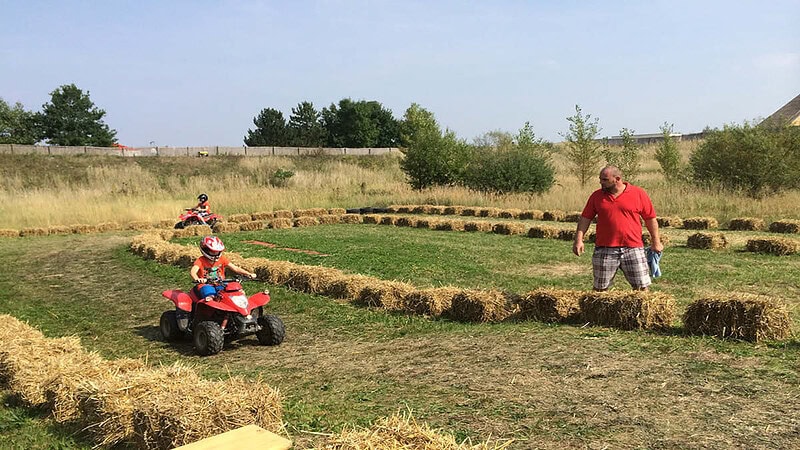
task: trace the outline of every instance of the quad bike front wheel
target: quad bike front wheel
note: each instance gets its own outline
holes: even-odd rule
[[[203,321],[198,324],[194,331],[193,337],[194,347],[197,353],[203,356],[213,355],[218,353],[222,350],[224,343],[224,332],[218,323],[211,321]]]
[[[260,344],[273,346],[281,344],[285,337],[285,327],[281,319],[275,315],[265,315],[258,318],[258,322],[262,329],[256,333],[258,339]]]
[[[182,333],[179,328],[177,322],[176,313],[173,309],[169,311],[165,311],[161,316],[160,321],[159,330],[164,340],[168,342],[176,341]]]

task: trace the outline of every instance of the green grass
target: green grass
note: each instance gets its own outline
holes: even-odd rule
[[[99,351],[105,358],[142,357],[155,364],[180,360],[195,365],[206,377],[223,379],[234,373],[261,378],[284,393],[285,419],[297,449],[319,444],[319,433],[335,432],[348,425],[366,425],[377,418],[410,409],[417,419],[454,432],[461,439],[514,438],[511,448],[665,448],[732,447],[790,448],[798,446],[796,411],[800,409],[799,340],[758,345],[683,335],[679,329],[665,333],[628,332],[604,328],[549,325],[540,323],[467,324],[387,313],[251,281],[244,284],[249,293],[266,288],[272,292],[270,311],[281,316],[287,327],[287,340],[278,347],[260,347],[253,338],[226,347],[220,355],[204,358],[195,356],[188,341],[168,345],[158,336],[158,318],[171,304],[159,294],[162,290],[189,287],[187,270],[137,258],[126,250],[127,233],[0,240],[0,250],[10,263],[0,274],[0,310],[42,329],[50,337],[77,334],[87,349]],[[485,233],[461,233],[366,225],[338,225],[222,235],[228,248],[240,254],[329,266],[386,279],[402,279],[421,287],[443,285],[502,288],[520,292],[544,285],[587,290],[591,284],[590,255],[572,256],[569,242]],[[682,307],[703,293],[738,290],[779,296],[791,304],[797,326],[798,257],[757,256],[735,250],[711,251],[668,247],[663,264],[664,275],[654,288],[675,295]],[[45,414],[5,402],[0,408],[0,439],[37,448],[91,448],[79,435],[50,423]],[[316,256],[250,244],[246,240],[268,241],[281,247],[315,250],[330,256]],[[620,274],[617,288],[627,288]]]

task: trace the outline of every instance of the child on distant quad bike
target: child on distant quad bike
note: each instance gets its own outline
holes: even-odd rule
[[[225,269],[228,268],[232,271],[238,274],[252,279],[256,277],[255,274],[237,266],[229,261],[228,257],[222,256],[222,252],[226,249],[223,243],[217,236],[206,236],[200,242],[199,246],[202,256],[196,260],[190,270],[190,274],[192,278],[197,284],[194,288],[198,298],[208,300],[214,297],[218,291],[223,289],[224,285],[220,283],[210,284],[206,283],[225,279]]]
[[[206,215],[210,214],[210,205],[208,199],[208,195],[202,192],[198,197],[198,203],[192,210],[197,212],[202,215]]]

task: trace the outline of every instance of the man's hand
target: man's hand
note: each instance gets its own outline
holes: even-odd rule
[[[583,240],[579,241],[575,240],[573,244],[573,253],[577,256],[581,256],[584,252],[584,245]]]
[[[660,253],[663,251],[664,247],[660,240],[653,242],[650,247],[654,252]]]

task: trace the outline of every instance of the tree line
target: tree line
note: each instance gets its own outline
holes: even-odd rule
[[[528,121],[517,132],[489,131],[469,142],[448,129],[442,129],[432,112],[415,103],[411,104],[399,120],[379,102],[345,98],[318,111],[311,102],[303,101],[293,108],[287,121],[276,108],[264,108],[253,119],[254,128],[247,130],[243,143],[249,146],[282,146],[352,148],[399,147],[404,155],[399,163],[413,189],[458,185],[480,191],[502,193],[521,192],[546,193],[556,182],[552,157],[558,150],[569,164],[569,175],[576,177],[582,186],[594,180],[603,164],[612,164],[621,168],[627,180],[635,182],[639,174],[642,155],[633,130],[622,128],[622,146],[610,147],[600,136],[599,120],[575,105],[575,114],[567,118],[568,130],[561,134],[565,141],[560,149],[535,135]],[[654,153],[667,182],[690,182],[710,188],[736,191],[755,198],[791,189],[800,189],[800,128],[784,123],[726,125],[721,129],[704,129],[705,139],[684,162],[672,136],[673,126],[665,122],[661,127],[663,139]],[[11,106],[0,97],[0,143],[35,144],[43,141],[50,145],[79,146],[111,146],[117,143],[116,132],[103,122],[105,111],[95,106],[87,93],[70,83],[55,90],[40,112],[27,111],[19,102]]]

